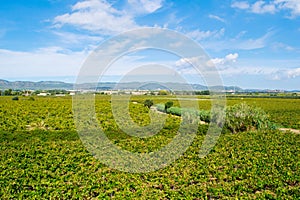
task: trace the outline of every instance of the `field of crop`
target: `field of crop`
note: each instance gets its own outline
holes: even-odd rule
[[[92,156],[85,148],[81,142],[76,131],[73,118],[71,97],[35,97],[34,101],[26,97],[20,97],[17,102],[8,97],[0,97],[0,199],[55,198],[68,199],[72,198],[89,199],[94,198],[105,199],[114,198],[119,199],[130,198],[153,199],[214,199],[223,198],[296,199],[300,197],[300,134],[276,131],[252,131],[233,134],[222,134],[213,150],[204,158],[199,158],[198,154],[208,126],[200,125],[195,140],[186,152],[176,161],[167,167],[153,172],[137,174],[117,171],[106,166]],[[169,115],[163,128],[157,135],[145,139],[130,136],[120,130],[115,121],[111,109],[110,96],[100,95],[96,97],[96,111],[98,120],[109,139],[115,144],[131,152],[146,153],[154,151],[168,144],[175,135],[181,118]],[[233,105],[241,102],[260,107],[270,115],[270,119],[280,127],[286,127],[300,129],[300,99],[231,98],[226,100],[228,105]],[[156,105],[172,100],[177,107],[179,102],[169,96],[133,96],[129,107],[130,115],[134,121],[141,125],[149,124],[148,110],[141,102],[150,97]],[[199,102],[199,108],[207,110],[211,107],[210,101],[202,98]]]

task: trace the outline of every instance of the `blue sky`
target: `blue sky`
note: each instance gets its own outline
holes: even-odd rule
[[[171,29],[183,34],[198,42],[202,46],[218,69],[225,85],[236,85],[243,88],[300,89],[300,0],[222,0],[202,0],[180,1],[158,0],[149,1],[143,0],[111,1],[105,0],[15,0],[1,0],[0,13],[0,79],[15,80],[57,80],[73,82],[80,68],[91,51],[107,39],[128,30],[144,27],[158,27]],[[171,63],[181,58],[171,58],[167,56],[158,58],[157,62]],[[143,63],[142,53],[136,55],[132,62]],[[111,74],[115,77],[121,74]],[[120,65],[125,63],[119,62]]]

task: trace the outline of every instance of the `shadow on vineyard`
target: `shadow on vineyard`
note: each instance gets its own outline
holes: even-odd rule
[[[129,198],[156,199],[228,199],[242,198],[255,199],[296,199],[300,196],[299,151],[300,135],[276,130],[277,127],[293,128],[300,129],[300,108],[299,99],[260,99],[250,98],[244,99],[236,98],[228,99],[224,132],[220,137],[216,145],[205,158],[199,159],[199,151],[208,128],[208,124],[200,124],[194,142],[178,160],[162,169],[152,172],[143,174],[126,173],[109,168],[93,157],[84,147],[76,131],[73,120],[72,101],[70,97],[35,97],[34,101],[22,97],[17,101],[12,101],[11,97],[0,97],[0,104],[0,195],[1,199],[18,199],[39,198],[68,199],[72,198],[85,199],[97,198],[102,199],[114,198],[119,199]],[[133,121],[142,126],[149,124],[149,116],[150,108],[155,106],[159,111],[168,113],[162,130],[157,134],[148,138],[141,138],[130,136],[121,130],[116,123],[111,108],[110,95],[98,95],[96,99],[95,109],[99,123],[110,140],[122,149],[138,153],[148,153],[156,150],[168,144],[175,135],[181,120],[181,112],[189,112],[191,118],[197,117],[207,123],[215,117],[210,115],[210,103],[209,99],[199,101],[200,112],[189,109],[181,109],[177,101],[171,96],[153,96],[151,100],[146,102],[147,96],[132,96],[129,111]],[[171,100],[174,104],[165,109],[165,104]]]

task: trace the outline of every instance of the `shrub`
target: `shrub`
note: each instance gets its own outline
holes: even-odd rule
[[[198,113],[198,115],[201,121],[203,121],[209,123],[210,121],[211,116],[210,111],[206,110],[199,110]]]
[[[253,130],[257,130],[274,129],[275,125],[269,121],[269,117],[262,109],[255,107],[248,106],[247,104],[243,103],[228,107],[226,110],[226,115],[224,127],[231,131],[233,133],[234,133]]]
[[[34,97],[29,97],[29,101],[35,101]]]
[[[181,114],[187,119],[189,123],[199,123],[199,114],[198,110],[191,108],[182,108],[181,110]]]
[[[178,116],[181,116],[182,112],[181,108],[177,107],[171,107],[167,109],[167,113]]]
[[[143,105],[149,108],[153,105],[153,101],[149,99],[146,99],[143,104],[145,104]]]
[[[216,105],[216,106],[212,108],[210,115],[209,121],[213,123],[215,125],[219,127],[222,127],[224,125],[225,117],[226,117],[225,115],[225,111],[226,111],[224,107],[222,106]]]
[[[20,99],[16,96],[11,99],[13,100],[18,100]]]
[[[156,104],[156,109],[161,112],[165,112],[165,105],[163,104]]]

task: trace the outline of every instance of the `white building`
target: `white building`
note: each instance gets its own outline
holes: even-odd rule
[[[37,96],[47,96],[51,94],[49,93],[41,93],[37,94]]]

